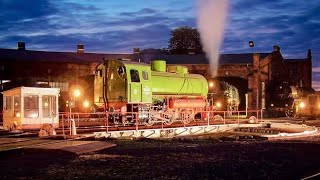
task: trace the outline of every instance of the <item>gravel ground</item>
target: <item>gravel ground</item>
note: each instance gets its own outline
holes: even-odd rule
[[[320,136],[308,137],[282,140],[260,141],[241,141],[231,142],[221,141],[214,138],[203,140],[177,140],[155,141],[151,140],[129,141],[111,141],[119,146],[92,153],[85,154],[78,156],[67,152],[56,150],[24,149],[9,152],[5,152],[0,153],[0,179],[121,179],[125,178],[130,179],[300,179],[320,172]]]

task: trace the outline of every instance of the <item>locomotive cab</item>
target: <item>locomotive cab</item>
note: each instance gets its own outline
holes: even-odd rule
[[[150,77],[151,71],[149,66],[145,64],[130,61],[112,60],[108,60],[102,64],[98,66],[95,74],[94,91],[95,92],[94,97],[95,104],[100,108],[104,108],[104,104],[106,104],[110,110],[111,106],[115,109],[120,109],[126,104],[151,103],[152,99]]]

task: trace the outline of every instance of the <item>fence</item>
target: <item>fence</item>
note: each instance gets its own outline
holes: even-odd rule
[[[134,128],[137,130],[146,128],[146,126],[153,126],[153,128],[164,128],[174,126],[184,126],[194,125],[193,122],[197,125],[202,125],[225,124],[238,124],[250,122],[251,123],[257,123],[263,119],[263,110],[253,110],[249,111],[203,111],[197,114],[201,114],[197,118],[192,120],[188,119],[173,120],[160,116],[156,117],[148,113],[148,117],[142,120],[141,119],[138,112],[130,113],[111,112],[99,113],[78,113],[74,112],[70,114],[71,113],[59,113],[59,126],[62,130],[63,134],[65,134],[65,129],[69,130],[71,123],[71,118],[75,123],[76,128],[92,127],[101,128],[108,132],[116,129],[120,127],[129,127]]]

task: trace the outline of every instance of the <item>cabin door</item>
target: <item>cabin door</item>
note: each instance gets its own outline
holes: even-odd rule
[[[139,71],[134,69],[131,69],[130,72],[129,93],[129,103],[138,103],[142,102],[141,84],[140,81]]]

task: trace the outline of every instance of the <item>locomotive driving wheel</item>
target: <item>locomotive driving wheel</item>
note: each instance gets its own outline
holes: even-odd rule
[[[147,126],[151,126],[155,123],[156,119],[156,115],[155,112],[150,111],[152,112],[150,112],[150,117],[144,120],[143,124]]]
[[[164,111],[163,116],[165,119],[164,123],[167,125],[171,125],[174,121],[173,118],[174,120],[173,116],[173,112],[170,110],[169,110],[165,112]]]
[[[189,124],[193,119],[194,121],[194,114],[192,110],[185,109],[180,112],[180,113],[182,121],[186,124]]]

